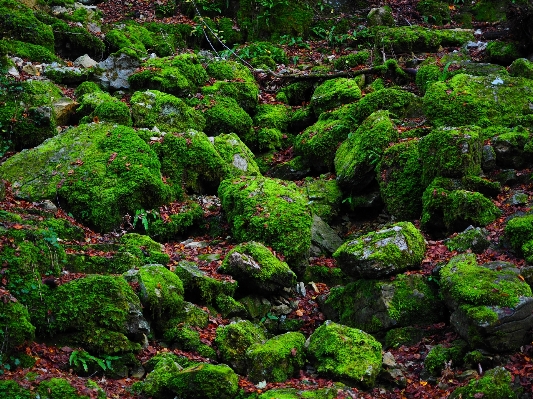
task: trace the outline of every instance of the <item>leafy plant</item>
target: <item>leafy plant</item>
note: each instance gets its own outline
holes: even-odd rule
[[[279,320],[279,317],[275,315],[270,312],[269,311],[266,315],[261,318],[260,323],[262,323],[266,321],[267,319],[274,320]]]
[[[303,48],[310,49],[310,48],[309,44],[302,39],[302,37],[295,37],[287,35],[284,35],[280,37],[280,44],[284,45],[293,46],[297,46],[301,48]]]
[[[443,70],[439,76],[439,81],[445,81],[448,79],[449,75],[449,68],[452,62],[451,61],[447,63],[443,69]]]
[[[155,221],[156,220],[158,215],[156,211],[150,210],[147,211],[143,209],[140,209],[135,211],[135,213],[133,223],[133,227],[134,229],[139,221],[140,221],[146,232],[149,228],[149,217]]]
[[[103,371],[112,370],[112,361],[121,358],[118,356],[112,356],[106,355],[102,358],[95,357],[84,350],[74,350],[71,354],[69,358],[69,364],[77,367],[82,366],[85,372],[88,372],[89,368],[89,364],[92,362],[98,364]]]

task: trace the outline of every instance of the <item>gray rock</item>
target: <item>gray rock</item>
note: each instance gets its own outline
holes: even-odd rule
[[[128,77],[133,74],[140,65],[140,61],[137,59],[126,54],[123,53],[118,55],[111,55],[105,60],[99,63],[98,66],[104,71],[100,74],[99,78],[101,86],[105,89],[117,90],[124,89],[129,89],[130,85],[128,81]]]
[[[465,230],[454,237],[446,240],[444,242],[448,249],[460,252],[465,252],[470,249],[475,253],[481,253],[490,246],[490,242],[487,237],[488,233],[485,229],[478,227],[475,228],[471,225],[465,229]]]
[[[485,171],[490,171],[495,169],[496,167],[496,154],[494,150],[491,145],[484,145],[482,149],[482,169]]]
[[[310,255],[316,257],[326,253],[329,256],[337,250],[343,242],[337,233],[326,223],[322,219],[316,215],[313,215],[313,223],[311,227],[311,244]]]
[[[77,58],[73,63],[74,66],[80,66],[86,68],[96,67],[99,64],[88,55],[86,54]]]

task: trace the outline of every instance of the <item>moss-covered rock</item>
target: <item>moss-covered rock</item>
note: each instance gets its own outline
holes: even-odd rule
[[[317,87],[311,97],[310,106],[317,117],[323,112],[339,107],[341,105],[359,100],[361,97],[361,91],[355,79],[341,78],[337,78],[328,80]]]
[[[418,146],[423,169],[422,174],[422,181],[425,186],[429,185],[434,178],[439,176],[456,178],[471,175],[479,175],[481,172],[481,164],[483,139],[481,133],[481,129],[477,127],[462,127],[460,128],[443,128],[435,129],[421,139]]]
[[[425,52],[429,52],[436,51],[441,46],[445,47],[450,46],[457,47],[474,40],[473,31],[466,29],[445,29],[439,30],[427,28],[419,26],[401,26],[403,27],[383,28],[384,27],[375,28],[374,42],[378,47],[392,48],[396,53]]]
[[[344,55],[339,57],[334,60],[334,65],[335,69],[340,70],[344,70],[348,69],[353,68],[359,65],[364,64],[369,61],[370,57],[370,53],[366,50],[362,50],[355,53],[347,54],[349,55]]]
[[[197,264],[187,261],[181,261],[176,266],[175,273],[182,280],[185,291],[185,297],[186,299],[194,302],[199,301],[204,304],[214,305],[217,297],[223,294],[229,296],[233,296],[237,287],[237,283],[234,281],[220,281],[214,278],[207,276],[204,272],[199,269]]]
[[[54,51],[54,34],[51,26],[45,24],[38,20],[31,9],[19,1],[11,0],[3,0],[0,4],[0,33],[6,37],[43,46],[50,51]]]
[[[336,152],[334,161],[338,184],[347,191],[361,191],[370,184],[375,177],[374,171],[376,164],[380,161],[384,151],[389,144],[398,140],[398,133],[389,116],[389,112],[385,110],[381,110],[373,113],[362,123],[356,131],[349,136],[347,140],[342,143]]]
[[[194,54],[182,54],[180,55],[162,58],[149,59],[142,64],[142,70],[130,76],[128,80],[133,89],[149,89],[172,94],[179,97],[183,97],[196,94],[198,90],[207,80],[207,73]]]
[[[268,382],[283,382],[290,378],[298,372],[304,364],[305,358],[305,351],[304,346],[305,340],[305,336],[298,332],[289,332],[270,339],[263,343],[257,343],[249,347],[246,353],[248,360],[248,368],[247,372],[250,379],[256,383],[264,380]]]
[[[172,347],[175,348],[187,351],[193,351],[206,358],[216,358],[216,353],[213,348],[201,341],[199,332],[184,323],[180,323],[175,326],[171,327],[168,325],[164,332],[163,337],[168,344],[172,344]]]
[[[4,357],[11,353],[14,348],[24,344],[32,342],[35,337],[35,328],[31,323],[27,308],[17,302],[17,299],[9,294],[3,294],[3,301],[0,301],[0,339],[3,344],[2,351],[0,354],[0,361],[4,362],[6,360]]]
[[[169,380],[168,389],[176,395],[193,399],[230,399],[234,398],[238,390],[238,376],[230,367],[224,364],[216,365],[205,363],[200,364],[186,368],[176,374]]]
[[[290,109],[286,106],[282,104],[262,104],[257,107],[256,112],[253,119],[254,125],[261,128],[274,128],[279,130],[283,132],[287,131],[290,118]]]
[[[56,338],[73,345],[82,345],[86,350],[99,354],[111,354],[139,350],[141,345],[130,340],[129,336],[140,335],[149,331],[148,325],[141,315],[139,299],[124,279],[119,276],[107,276],[92,275],[60,285],[46,297],[43,310],[48,316],[44,316],[37,313],[31,315],[32,321],[39,331],[52,335],[62,334]],[[142,331],[137,330],[143,325]]]
[[[205,119],[201,112],[189,106],[181,99],[170,94],[167,94],[157,90],[148,90],[143,92],[138,90],[131,98],[131,113],[135,127],[141,127],[152,128],[156,126],[161,130],[169,132],[181,131],[189,129],[203,130],[205,126]]]
[[[440,271],[441,291],[447,306],[452,313],[451,318],[451,323],[461,336],[474,346],[483,346],[495,351],[508,351],[517,349],[529,339],[527,331],[533,319],[531,312],[533,308],[533,300],[530,286],[520,279],[519,272],[512,264],[501,262],[493,262],[479,266],[474,254],[462,254],[454,257]]]
[[[93,121],[114,123],[125,126],[132,127],[132,119],[130,115],[130,110],[126,104],[111,97],[114,100],[104,101],[95,107],[94,111],[90,114],[82,119],[81,122],[85,123]]]
[[[232,275],[239,283],[242,288],[254,292],[273,292],[278,291],[286,287],[289,288],[295,286],[296,282],[296,276],[286,263],[280,260],[266,247],[260,243],[252,241],[238,245],[231,250],[226,256],[222,264],[218,270],[223,273]]]
[[[421,0],[416,7],[417,11],[421,14],[422,18],[425,19],[431,23],[437,25],[442,25],[450,22],[451,20],[450,9],[448,4],[442,1],[436,0]]]
[[[469,250],[475,253],[481,253],[490,246],[490,242],[488,239],[488,233],[486,230],[479,227],[475,228],[470,225],[466,230],[444,241],[444,243],[450,251],[465,252]]]
[[[510,126],[520,124],[529,125],[531,111],[529,104],[533,99],[533,82],[527,79],[495,75],[485,76],[475,76],[460,74],[445,82],[435,82],[428,88],[424,97],[424,112],[435,126],[460,126],[470,124],[485,127],[492,125]]]
[[[515,251],[520,255],[526,255],[531,256],[532,252],[530,251],[531,246],[530,242],[533,238],[533,214],[514,217],[508,221],[505,227],[505,237]]]
[[[522,127],[521,125],[512,129],[501,128],[501,133],[495,136],[491,140],[491,144],[496,156],[496,164],[503,168],[521,169],[530,167],[532,164],[531,157],[532,153],[531,144],[531,140],[533,136],[529,130]]]
[[[384,202],[388,212],[398,220],[411,220],[419,217],[422,207],[422,203],[421,199],[424,188],[422,184],[422,164],[418,146],[420,142],[416,139],[399,143],[390,147],[385,150],[376,170],[377,179],[379,183],[381,196]]]
[[[0,102],[4,103],[0,110],[0,123],[2,127],[0,134],[0,139],[11,142],[12,149],[19,151],[25,148],[29,148],[41,144],[44,140],[57,134],[56,127],[56,122],[53,103],[63,97],[61,90],[50,81],[36,80],[29,79],[23,82],[7,82],[6,90],[0,90]]]
[[[373,232],[356,239],[347,241],[333,254],[342,270],[350,276],[359,277],[375,278],[399,273],[408,269],[419,268],[425,253],[425,242],[423,237],[413,224],[409,222],[399,222],[388,228]]]
[[[121,225],[125,213],[133,214],[140,209],[150,209],[171,199],[170,189],[162,182],[159,161],[151,148],[130,127],[102,124],[83,125],[73,128],[33,149],[25,151],[13,157],[1,166],[3,176],[11,180],[17,194],[33,201],[43,199],[58,200],[77,218],[100,230],[111,230]]]
[[[218,327],[216,331],[215,343],[220,354],[221,360],[231,366],[238,374],[245,374],[247,368],[248,360],[246,353],[249,347],[255,344],[263,344],[266,340],[265,333],[259,326],[247,320],[241,320],[225,326]]]
[[[315,360],[318,373],[335,379],[346,380],[364,387],[373,387],[382,365],[382,345],[370,335],[362,331],[329,321],[326,321],[323,325],[316,329],[309,339],[308,352]]]
[[[48,63],[57,62],[61,61],[50,49],[44,46],[16,40],[3,39],[0,45],[0,54],[8,54],[12,56],[15,56],[32,61],[39,62],[44,62]]]
[[[249,68],[243,64],[235,61],[223,60],[212,60],[206,67],[206,72],[210,78],[213,78],[217,80],[223,81],[225,80],[230,81],[234,80],[239,81],[243,81],[251,83],[255,82],[255,79]]]
[[[144,224],[143,227],[149,236],[160,241],[166,241],[175,240],[185,235],[196,227],[199,227],[204,219],[204,213],[202,208],[196,201],[190,200],[186,200],[182,202],[175,202],[170,205],[173,213],[161,217],[158,210],[152,210],[153,220],[149,217],[147,211],[143,212],[141,209],[141,215],[137,215],[137,222],[140,217],[140,224]]]
[[[138,295],[144,307],[147,311],[147,316],[160,328],[166,325],[168,320],[179,315],[183,310],[183,296],[184,292],[183,285],[178,276],[162,265],[153,264],[144,266],[139,269],[133,269],[123,275],[127,281],[138,283],[140,291]]]
[[[422,209],[421,225],[422,229],[437,235],[444,233],[451,233],[463,230],[470,225],[483,227],[492,222],[502,213],[489,199],[479,192],[470,191],[463,189],[460,181],[447,178],[438,177],[425,189],[422,199],[423,211]]]
[[[511,76],[516,77],[522,77],[530,79],[533,79],[533,63],[525,58],[519,58],[515,59],[509,67],[509,72]]]
[[[236,101],[239,106],[248,113],[253,113],[258,104],[259,90],[256,81],[240,81],[238,78],[233,81],[217,80],[211,85],[209,85],[202,87],[202,93],[204,96],[219,97],[227,97]]]
[[[327,174],[319,176],[318,178],[306,178],[304,182],[303,189],[304,194],[308,197],[310,207],[312,212],[323,220],[328,223],[334,219],[339,215],[343,194],[336,180],[332,175]]]
[[[234,133],[228,134],[220,134],[214,138],[213,143],[216,150],[228,166],[226,177],[236,177],[245,175],[254,176],[259,176],[261,174],[254,155],[238,136]]]
[[[336,119],[329,120],[320,120],[307,128],[295,138],[294,147],[296,154],[301,155],[306,162],[317,172],[326,172],[333,171],[335,152],[339,144],[346,140],[352,127]]]
[[[358,280],[343,287],[333,287],[322,307],[326,316],[345,325],[355,328],[359,328],[370,333],[382,333],[392,328],[405,327],[415,324],[428,325],[442,320],[442,304],[435,289],[423,275],[405,275],[401,274],[391,281],[379,280]]]
[[[23,388],[20,384],[15,381],[11,380],[0,380],[0,394],[5,398],[28,399],[34,399],[35,397],[34,393],[28,389]]]
[[[368,14],[367,13],[367,18],[368,26],[394,26],[395,24],[394,18],[392,13],[392,9],[387,5],[382,7],[376,8],[372,8]]]
[[[315,85],[311,82],[302,81],[293,83],[292,83],[280,89],[276,96],[277,100],[285,103],[292,106],[297,106],[302,104],[302,103],[310,101],[312,95],[315,89]]]
[[[101,59],[105,51],[106,46],[103,40],[83,27],[75,25],[76,24],[71,25],[64,21],[54,18],[54,20],[47,21],[51,26],[53,30],[55,42],[55,48],[56,52],[65,56],[68,54],[68,56],[74,59],[83,55],[87,54],[96,59]]]
[[[457,388],[450,396],[450,399],[457,399],[461,398],[466,399],[473,399],[481,396],[486,399],[515,399],[519,397],[517,393],[513,389],[513,378],[510,372],[502,367],[497,367],[487,371],[481,378],[472,380],[465,386]]]
[[[485,52],[486,57],[492,62],[499,63],[506,65],[511,63],[522,55],[522,51],[518,42],[496,41],[490,41],[487,45]]]
[[[66,399],[89,399],[89,397],[84,395],[79,395],[76,388],[73,387],[66,379],[60,378],[51,378],[51,379],[40,382],[38,387],[37,392],[40,398],[45,399],[54,399],[60,397]]]
[[[234,133],[250,146],[255,144],[252,132],[252,127],[253,123],[252,119],[245,110],[241,108],[235,99],[228,97],[222,97],[218,96],[211,99],[204,112],[204,116],[206,120],[205,133],[211,136],[216,136],[223,133]]]
[[[225,180],[220,184],[218,192],[234,236],[238,241],[259,241],[285,256],[290,267],[298,272],[299,264],[303,259],[307,259],[311,239],[310,234],[312,219],[305,197],[301,195],[294,184],[274,179],[259,177],[244,177],[239,179]]]

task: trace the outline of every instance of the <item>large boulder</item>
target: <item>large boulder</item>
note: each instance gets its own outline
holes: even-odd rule
[[[415,274],[409,275],[402,274],[397,276],[394,280],[358,280],[343,287],[334,287],[325,301],[321,298],[321,307],[326,317],[345,325],[355,328],[359,328],[370,333],[383,333],[392,328],[406,327],[414,324],[427,325],[440,321],[442,317],[442,304],[435,289],[424,276]]]
[[[221,266],[218,270],[223,273],[232,275],[239,283],[240,287],[247,291],[249,290],[256,293],[270,293],[296,286],[296,276],[286,263],[280,260],[266,247],[260,243],[252,241],[238,245],[227,254]]]
[[[380,161],[384,151],[390,143],[398,140],[398,133],[396,128],[389,117],[389,112],[385,110],[375,112],[368,117],[355,132],[350,135],[347,140],[342,143],[336,152],[334,161],[338,184],[348,191],[360,192],[370,184],[375,177],[375,165]]]
[[[422,138],[419,143],[419,152],[423,167],[422,178],[424,186],[429,185],[434,178],[438,176],[458,178],[470,175],[479,175],[481,172],[482,148],[483,143],[482,130],[478,127],[460,127],[458,128],[441,128],[432,130],[432,132]]]
[[[447,306],[451,313],[450,321],[458,333],[474,347],[484,347],[495,352],[504,352],[516,350],[531,340],[529,332],[533,325],[533,297],[531,289],[528,284],[521,279],[519,271],[513,264],[499,261],[478,265],[474,254],[462,254],[454,257],[440,270],[441,284],[441,291]]]
[[[424,188],[422,182],[422,164],[419,152],[419,140],[409,140],[394,145],[386,149],[376,169],[376,173],[379,184],[381,196],[389,213],[398,220],[411,220],[419,217],[422,209],[422,194]]]
[[[246,355],[248,348],[255,344],[263,344],[266,340],[265,333],[263,329],[247,320],[240,320],[224,326],[218,327],[216,331],[215,343],[220,353],[221,360],[231,366],[238,374],[245,374],[247,369],[248,359]]]
[[[258,343],[250,346],[246,353],[248,360],[248,368],[247,372],[250,379],[256,383],[261,381],[274,382],[283,382],[295,375],[303,366],[305,361],[305,336],[299,332],[289,332],[272,338],[263,343]]]
[[[51,82],[46,80],[30,80],[18,83],[14,82],[6,85],[9,90],[0,90],[0,124],[3,128],[0,132],[0,141],[10,142],[10,148],[19,151],[25,148],[30,148],[40,144],[46,139],[58,134],[56,128],[57,124],[54,103],[64,97],[60,89]]]
[[[85,124],[68,130],[37,147],[17,154],[0,166],[1,175],[11,181],[16,195],[32,201],[45,200],[57,201],[78,219],[101,231],[109,231],[120,226],[126,214],[134,215],[137,210],[154,208],[170,200],[171,194],[168,186],[163,183],[160,170],[161,166],[154,151],[131,128],[103,123],[101,124]]]
[[[361,330],[352,328],[326,320],[323,325],[316,329],[314,333],[309,337],[307,347],[308,353],[313,359],[319,374],[330,377],[336,380],[346,380],[369,389],[374,386],[377,377],[381,370],[382,362],[382,346],[375,338]]]
[[[299,191],[294,183],[262,177],[242,177],[237,179],[221,181],[218,192],[233,234],[238,241],[259,241],[285,256],[291,269],[299,273],[302,263],[307,261],[311,240],[311,233],[312,217],[307,204],[307,200]]]
[[[11,353],[17,347],[26,343],[32,342],[35,337],[35,328],[31,323],[27,308],[18,302],[16,298],[11,295],[8,291],[0,288],[0,339],[4,344],[0,358],[3,361],[8,360],[3,357]]]
[[[524,78],[503,76],[504,75],[475,76],[460,74],[445,82],[435,82],[428,88],[424,97],[424,111],[433,124],[437,126],[452,126],[475,125],[483,127],[494,125],[510,126],[520,124],[530,124],[532,111],[530,105],[533,101],[533,81]]]
[[[169,132],[180,132],[184,130],[191,129],[202,131],[205,126],[205,119],[201,113],[193,108],[188,106],[183,100],[173,95],[156,90],[136,91],[131,99],[131,111],[134,124],[135,127],[144,127],[152,129],[155,126],[161,130]]]
[[[425,252],[425,241],[419,230],[411,222],[399,222],[388,228],[373,232],[352,240],[346,241],[333,255],[337,260],[339,266],[346,274],[358,278],[377,278],[400,273],[408,269],[419,268]]]
[[[312,95],[310,105],[316,116],[318,116],[323,112],[336,108],[344,104],[356,101],[361,98],[361,92],[356,79],[340,78],[330,79],[318,86]]]
[[[438,177],[425,189],[422,199],[423,207],[421,221],[421,226],[423,230],[428,231],[437,236],[443,234],[461,231],[470,225],[483,227],[492,222],[501,214],[501,211],[493,204],[491,200],[479,192],[465,189],[462,181],[448,178]]]
[[[131,88],[128,79],[137,69],[140,65],[140,62],[136,55],[134,56],[125,52],[119,52],[121,53],[109,55],[107,59],[100,62],[98,65],[100,73],[97,77],[99,79],[101,87],[111,90],[121,90]]]

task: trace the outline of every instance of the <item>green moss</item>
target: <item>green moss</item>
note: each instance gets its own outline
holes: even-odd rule
[[[516,77],[522,77],[530,79],[533,79],[533,63],[525,58],[518,58],[513,61],[509,68],[509,72],[511,76]]]
[[[352,126],[344,123],[338,120],[320,120],[306,129],[295,138],[294,147],[296,153],[301,155],[316,171],[325,172],[333,170],[333,162],[338,145],[348,137],[350,130]]]
[[[183,285],[179,277],[163,266],[159,265],[145,265],[134,273],[128,272],[125,276],[128,281],[138,282],[140,286],[139,296],[144,307],[149,312],[147,316],[155,323],[155,327],[160,328],[164,328],[167,324],[169,320],[180,315],[183,311],[183,307],[184,303],[183,298],[184,292]]]
[[[467,42],[475,40],[473,34],[470,30],[454,29],[446,29],[438,30],[417,26],[405,26],[401,27],[385,28],[382,27],[374,28],[374,42],[378,47],[392,48],[395,53],[425,52],[433,52],[437,50],[439,46],[446,47],[450,46],[454,47],[461,46]]]
[[[37,392],[42,399],[53,399],[57,398],[72,399],[89,399],[89,396],[79,395],[77,391],[66,379],[60,378],[51,378],[51,379],[43,381],[40,383],[37,389]]]
[[[389,213],[399,220],[409,220],[417,218],[420,214],[422,207],[421,199],[423,191],[422,178],[422,165],[418,147],[419,140],[408,140],[394,145],[386,149],[376,169],[377,179],[379,183],[381,196]]]
[[[0,361],[4,362],[4,357],[11,353],[15,347],[32,342],[35,336],[35,327],[31,324],[28,310],[21,303],[10,301],[7,297],[5,300],[0,302],[0,340],[3,344],[0,354]],[[13,296],[12,300],[16,300]]]
[[[510,219],[505,227],[505,237],[509,242],[514,250],[520,254],[521,254],[525,244],[527,244],[533,237],[533,214],[529,215],[521,216]]]
[[[489,370],[479,379],[472,379],[466,386],[457,388],[450,397],[450,399],[467,398],[473,398],[481,396],[486,399],[514,399],[518,397],[517,393],[514,392],[512,388],[512,376],[510,372],[502,367],[496,367],[496,368]]]
[[[398,133],[393,123],[390,118],[389,112],[385,110],[381,110],[373,113],[359,126],[355,132],[350,134],[347,140],[342,143],[336,151],[334,161],[338,184],[342,187],[348,189],[355,191],[360,191],[366,187],[375,177],[374,170],[376,164],[380,161],[384,151],[389,144],[398,140]]]
[[[437,294],[424,277],[419,275],[399,275],[392,281],[368,280],[358,280],[343,287],[333,287],[326,301],[326,306],[331,306],[338,315],[338,319],[340,323],[372,333],[382,332],[393,327],[401,327],[416,324],[430,324],[440,320],[440,312],[435,310],[441,307]],[[384,301],[384,308],[380,306],[376,307],[376,303]]]
[[[209,63],[206,68],[206,72],[210,78],[213,78],[221,81],[225,80],[230,81],[234,80],[237,81],[243,81],[252,83],[255,82],[254,77],[249,68],[242,64],[234,61],[222,60],[217,60]]]
[[[340,70],[344,70],[348,69],[353,68],[359,65],[364,64],[370,59],[370,54],[367,50],[363,50],[356,53],[348,54],[350,55],[341,56],[335,59],[334,64],[335,69]]]
[[[257,107],[255,116],[253,117],[254,126],[279,129],[281,131],[287,131],[290,118],[290,109],[284,105],[278,104],[262,104]]]
[[[422,176],[422,181],[425,186],[429,185],[434,178],[438,176],[451,177],[460,177],[472,175],[479,175],[481,171],[482,147],[483,143],[482,138],[481,129],[472,125],[471,127],[451,128],[445,128],[435,129],[430,133],[421,139],[418,146],[423,169]]]
[[[199,364],[185,369],[174,375],[168,380],[168,389],[179,396],[194,399],[230,399],[234,398],[238,390],[238,375],[228,366],[223,364],[219,365],[215,365],[204,363]]]
[[[428,87],[433,83],[438,81],[442,74],[441,70],[438,65],[432,64],[421,65],[418,70],[416,76],[416,83],[422,93],[425,93]]]
[[[423,19],[424,19],[435,25],[442,25],[450,22],[451,20],[450,9],[448,4],[444,2],[436,0],[422,0],[417,4],[416,9],[421,15]]]
[[[252,381],[257,382],[265,380],[269,382],[283,382],[295,374],[304,365],[305,357],[305,351],[304,347],[305,339],[304,335],[298,332],[290,332],[275,337],[268,340],[262,344],[254,344],[247,350],[246,354],[249,360],[248,376]]]
[[[196,201],[187,200],[179,205],[179,212],[171,214],[171,215],[164,219],[160,218],[148,222],[148,228],[146,232],[150,237],[163,241],[169,241],[183,236],[195,226],[198,226],[202,221],[204,217],[204,213],[202,208]]]
[[[293,183],[272,179],[257,177],[244,177],[239,179],[225,180],[220,184],[218,192],[234,236],[238,241],[259,241],[271,247],[285,256],[292,269],[295,267],[290,263],[306,256],[310,243],[310,231],[312,220],[307,204],[307,200],[300,194]]]
[[[487,44],[487,46],[485,50],[486,54],[492,62],[498,62],[502,63],[509,64],[521,56],[521,52],[519,48],[519,44],[511,42],[492,41]]]
[[[149,237],[135,233],[126,233],[120,239],[121,246],[119,252],[125,253],[127,252],[139,259],[140,265],[153,264],[157,264],[166,265],[170,260],[169,255],[164,252],[164,247]]]
[[[253,144],[251,129],[253,124],[252,119],[245,110],[240,107],[235,99],[227,97],[215,97],[207,108],[204,113],[206,120],[205,133],[211,136],[216,136],[222,133],[235,133],[246,143]]]
[[[318,216],[327,223],[333,220],[337,216],[339,215],[343,194],[336,180],[330,175],[322,175],[315,179],[307,178],[304,183],[303,192],[309,199],[309,205],[313,214]]]
[[[422,199],[423,208],[421,220],[422,229],[431,230],[438,233],[444,231],[448,232],[461,231],[470,225],[479,226],[485,226],[495,220],[500,216],[501,212],[490,200],[480,193],[461,189],[460,183],[451,179],[445,178],[435,178],[433,182],[428,186],[424,192]]]
[[[326,322],[321,326],[310,336],[308,351],[316,360],[317,373],[337,379],[347,380],[365,387],[373,387],[378,374],[381,370],[382,360],[382,345],[370,335],[360,330],[352,328],[331,322]]]
[[[247,320],[242,320],[225,326],[221,326],[217,328],[215,341],[222,361],[231,366],[238,374],[246,374],[247,361],[246,352],[252,344],[262,343],[266,340],[264,332],[260,327]]]
[[[78,99],[80,106],[76,110],[78,116],[82,117],[86,116],[90,118],[84,123],[90,123],[97,107],[103,104],[108,103],[116,103],[121,102],[116,98],[96,87],[96,83],[92,85],[86,85],[81,88],[77,93],[79,93]]]
[[[148,90],[143,92],[138,90],[131,98],[131,112],[135,127],[145,127],[150,129],[156,126],[161,130],[168,132],[179,131],[183,131],[189,129],[203,130],[205,126],[205,119],[201,112],[189,106],[181,99],[170,94],[167,94],[157,90]]]
[[[182,133],[166,134],[159,143],[154,143],[153,147],[161,160],[161,172],[176,197],[182,199],[185,192],[203,193],[215,191],[221,180],[236,173],[235,169],[230,168],[212,143],[204,133],[192,130]]]
[[[7,90],[0,91],[0,101],[4,102],[0,110],[0,122],[3,128],[0,134],[0,138],[11,142],[13,149],[18,151],[41,144],[44,140],[57,134],[56,125],[52,104],[63,96],[61,90],[50,81],[30,79],[19,83],[11,82],[6,85]]]
[[[435,126],[459,126],[471,124],[483,127],[494,125],[509,126],[519,124],[529,120],[525,117],[530,114],[529,103],[533,98],[533,83],[526,79],[494,75],[488,76],[475,76],[460,74],[445,82],[436,82],[429,87],[424,97],[424,112]]]
[[[356,101],[361,98],[361,91],[355,79],[341,78],[334,79],[330,79],[318,86],[315,90],[311,98],[310,105],[315,115],[319,115],[323,112],[339,107],[340,105]]]
[[[149,59],[142,64],[142,71],[135,73],[128,78],[129,83],[133,89],[149,89],[156,90],[182,97],[196,94],[199,87],[205,83],[208,77],[206,72],[195,55],[191,54],[182,54],[177,56]]]
[[[72,344],[83,345],[86,350],[99,354],[108,354],[131,351],[140,349],[140,345],[132,342],[126,337],[127,332],[127,325],[132,309],[140,309],[140,301],[130,287],[122,277],[91,275],[59,286],[49,294],[43,306],[47,312],[47,316],[31,313],[32,321],[39,331],[52,335],[63,333],[63,338]]]
[[[3,398],[10,399],[34,399],[35,397],[34,393],[28,389],[24,388],[16,382],[12,380],[0,380],[0,394]]]
[[[310,82],[303,81],[299,82],[292,83],[280,89],[276,96],[278,100],[290,105],[295,106],[300,105],[305,102],[309,101],[315,89],[314,85]]]
[[[254,82],[236,80],[232,81],[218,80],[211,85],[205,86],[201,88],[203,96],[222,97],[227,97],[236,101],[238,105],[248,113],[253,113],[258,104],[258,100],[259,92],[257,84]]]
[[[441,280],[441,288],[444,295],[450,297],[456,302],[476,306],[481,306],[485,305],[507,307],[513,307],[518,304],[520,296],[531,296],[531,289],[526,283],[522,282],[514,271],[503,269],[499,271],[490,269],[486,267],[478,266],[474,254],[462,254],[454,257],[448,263],[440,272]]]
[[[97,106],[93,112],[89,117],[92,116],[92,118],[98,118],[99,121],[104,122],[116,123],[125,126],[132,126],[132,121],[129,110],[128,106],[124,103],[120,101],[114,102],[104,102]]]
[[[53,52],[54,50],[54,34],[51,27],[39,21],[34,15],[31,9],[19,1],[11,0],[3,0],[0,4],[0,32],[4,37],[18,40],[42,46]]]
[[[33,61],[50,63],[55,62],[59,62],[59,59],[50,49],[43,46],[16,40],[10,40],[4,39],[0,44],[0,54],[8,54],[12,56],[15,56]]]
[[[441,344],[434,346],[429,352],[424,360],[424,365],[426,369],[432,375],[437,377],[441,375],[442,370],[446,367],[446,365],[450,360],[454,366],[461,364],[463,355],[465,354],[467,345],[465,341],[459,340],[455,340],[450,347],[446,347]]]
[[[74,93],[77,98],[80,99],[86,94],[91,93],[98,92],[102,91],[100,87],[95,83],[90,81],[86,81],[88,82],[83,82],[77,86]]]
[[[72,26],[65,22],[57,19],[51,24],[54,34],[56,51],[68,53],[70,57],[75,58],[87,54],[91,56],[92,58],[101,59],[106,48],[105,43],[97,36],[82,27],[76,26]]]
[[[194,351],[206,358],[216,358],[216,352],[209,346],[201,342],[199,333],[189,326],[180,324],[178,326],[165,329],[163,337],[167,342],[180,349],[188,351]]]
[[[204,304],[213,305],[217,297],[222,294],[233,296],[237,287],[237,283],[233,281],[220,281],[214,278],[208,276],[198,268],[198,265],[192,262],[184,261],[180,261],[176,267],[175,272],[183,283],[185,291],[185,299],[193,301],[199,301]]]
[[[234,132],[229,134],[220,134],[214,138],[214,146],[216,150],[228,167],[225,176],[228,177],[236,177],[246,175],[257,176],[262,175],[256,162],[254,154],[250,150],[240,139]]]
[[[254,292],[266,290],[271,291],[279,290],[283,287],[293,287],[296,283],[296,276],[285,262],[279,260],[267,247],[260,243],[252,241],[235,246],[226,256],[222,264],[218,270],[223,273],[232,275],[236,280],[241,282]],[[231,263],[237,260],[242,260],[248,267],[244,270],[242,264],[234,265]]]
[[[424,330],[414,327],[409,326],[405,327],[394,328],[388,331],[385,336],[385,341],[384,348],[394,348],[396,349],[404,345],[408,346],[412,346],[418,342],[423,338],[424,334]]]

